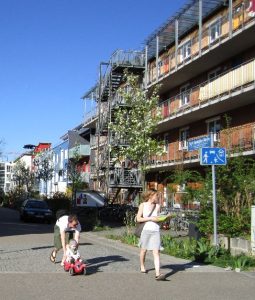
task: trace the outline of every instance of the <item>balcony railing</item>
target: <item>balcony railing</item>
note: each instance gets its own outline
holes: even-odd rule
[[[98,116],[98,106],[96,105],[95,107],[85,113],[84,118],[84,123],[85,125],[90,123],[94,121]]]
[[[218,133],[216,142],[214,146],[226,148],[228,155],[236,154],[240,153],[255,154],[255,123],[234,127],[227,129],[222,130]],[[199,150],[187,151],[187,149],[180,150],[179,141],[174,141],[176,142],[169,143],[167,153],[163,155],[159,156],[153,156],[149,159],[148,164],[149,167],[153,167],[166,166],[184,163],[198,162],[199,158]]]
[[[134,187],[141,186],[141,172],[137,169],[130,169],[120,168],[116,168],[112,170],[111,169],[109,177],[110,176],[109,180],[110,186],[114,187],[123,186],[129,187],[133,186]]]
[[[81,178],[82,182],[89,183],[90,177],[90,173],[88,172],[81,172]]]
[[[197,31],[190,35],[190,39],[186,39],[185,43],[180,44],[176,53],[174,48],[171,48],[160,56],[159,55],[158,66],[156,66],[156,60],[151,62],[148,67],[148,84],[151,84],[157,80],[165,77],[172,73],[177,71],[178,68],[188,63],[196,58],[200,56],[199,45],[199,35],[198,31]],[[212,30],[212,25],[208,24],[204,24],[205,29],[202,31],[201,40],[201,55],[218,45],[221,45],[223,41],[229,39],[229,33],[230,29],[232,27],[233,33],[244,28],[250,22],[254,19],[254,13],[252,14],[245,6],[245,1],[243,1],[237,5],[233,6],[232,19],[232,23],[230,28],[229,17],[226,9],[224,15],[220,16],[215,19],[215,23],[219,24],[219,25],[213,35]]]
[[[174,116],[178,113],[181,113],[195,107],[201,106],[212,99],[226,95],[243,88],[247,86],[255,83],[255,60],[253,59],[220,75],[213,80],[209,80],[202,83],[194,87],[187,91],[162,102],[159,106],[161,111],[162,117],[161,123],[172,116]],[[185,97],[185,104],[183,105],[184,101],[183,100]]]
[[[76,152],[78,156],[89,156],[90,154],[90,145],[79,145],[70,149],[69,150],[69,158],[74,158],[74,157],[76,154]]]
[[[120,50],[116,50],[113,54],[111,58],[111,64],[115,66],[127,66],[144,67],[145,65],[145,56],[143,52],[137,51],[130,51]]]

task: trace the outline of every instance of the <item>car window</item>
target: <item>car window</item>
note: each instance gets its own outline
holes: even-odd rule
[[[47,203],[43,201],[29,201],[28,203],[27,201],[26,207],[29,208],[36,208],[47,209],[48,207]]]

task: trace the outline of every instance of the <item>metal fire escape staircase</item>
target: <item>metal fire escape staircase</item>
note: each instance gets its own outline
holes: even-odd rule
[[[136,73],[138,74],[144,70],[144,52],[117,50],[112,56],[104,76],[100,76],[100,81],[99,110],[100,114],[97,129],[98,138],[100,139],[100,136],[107,136],[106,143],[98,148],[98,168],[97,172],[101,187],[108,195],[111,201],[115,203],[122,191],[125,192],[125,200],[129,201],[133,200],[136,195],[142,188],[140,177],[140,171],[136,168],[129,168],[124,161],[123,163],[116,165],[116,157],[113,157],[111,149],[121,146],[129,147],[126,141],[114,137],[114,134],[108,127],[109,122],[114,122],[113,117],[113,112],[116,106],[120,105],[120,102],[116,101],[116,97],[118,89],[123,82],[124,72],[125,68],[130,72]],[[121,105],[125,105],[122,101]]]

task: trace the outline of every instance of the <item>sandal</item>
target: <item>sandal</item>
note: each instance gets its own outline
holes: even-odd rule
[[[50,257],[50,261],[53,263],[57,262],[56,261],[56,253],[57,255],[55,248],[51,253]]]
[[[166,278],[165,274],[160,274],[154,278],[158,281],[162,281],[166,279]]]
[[[142,271],[144,270],[140,270],[140,273],[145,274],[149,273],[148,272],[147,270]]]

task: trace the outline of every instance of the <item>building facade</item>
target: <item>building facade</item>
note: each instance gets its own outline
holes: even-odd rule
[[[0,188],[4,193],[8,193],[12,188],[13,184],[12,179],[12,173],[13,163],[9,162],[0,162]]]
[[[163,141],[165,153],[163,155],[150,157],[147,163],[148,169],[146,180],[149,186],[156,188],[167,198],[168,173],[179,167],[198,170],[203,172],[203,168],[200,164],[199,149],[189,149],[190,142],[209,137],[211,140],[211,146],[226,147],[229,156],[234,155],[245,155],[253,157],[255,153],[255,38],[255,0],[190,0],[162,26],[154,31],[145,41],[144,53],[137,55],[123,51],[118,51],[110,58],[109,63],[101,63],[100,68],[100,76],[98,84],[89,91],[83,98],[95,102],[94,109],[85,121],[84,126],[92,129],[90,141],[91,149],[91,186],[103,190],[109,195],[114,192],[116,197],[124,188],[132,193],[132,184],[125,185],[129,170],[125,161],[119,166],[114,165],[111,151],[113,144],[111,133],[107,124],[112,121],[112,112],[115,105],[122,105],[121,99],[118,95],[118,89],[122,84],[122,70],[126,67],[131,71],[144,70],[143,75],[144,89],[151,90],[155,85],[160,84],[159,94],[160,98],[158,105],[162,118],[155,133],[157,139]],[[137,63],[130,62],[135,56]],[[140,183],[136,182],[138,189]],[[180,191],[184,188],[178,187]]]
[[[255,122],[255,41],[254,37],[255,31],[255,1],[238,0],[221,1],[199,0],[191,1],[163,26],[146,40],[146,54],[147,60],[145,78],[146,88],[150,89],[153,85],[161,83],[159,107],[163,118],[158,125],[157,137],[165,142],[165,155],[151,157],[148,163],[150,171],[147,179],[150,185],[155,187],[162,191],[167,187],[167,174],[179,166],[191,169],[201,170],[199,150],[189,150],[189,144],[194,140],[209,136],[212,140],[212,146],[223,147],[227,149],[229,158],[233,155],[248,155],[254,158],[255,150],[254,136]]]

